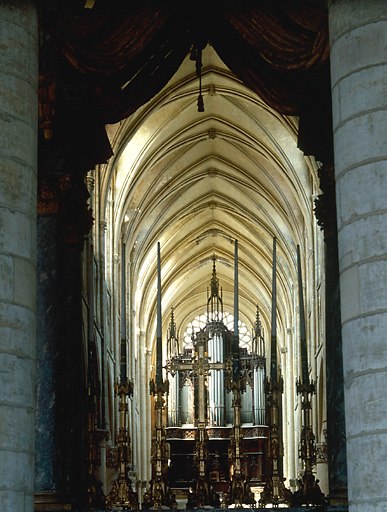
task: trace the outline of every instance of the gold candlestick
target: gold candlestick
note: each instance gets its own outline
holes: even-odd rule
[[[266,378],[265,385],[265,391],[267,407],[269,410],[269,436],[266,463],[269,466],[266,471],[266,483],[261,495],[259,502],[260,507],[271,503],[275,508],[281,504],[290,505],[292,498],[292,493],[284,486],[283,469],[283,450],[281,416],[283,385],[282,376],[278,370],[277,359],[276,311],[276,239],[274,236],[273,241],[273,261],[272,284],[272,311],[271,334],[271,350],[270,381]]]
[[[281,407],[283,388],[283,382],[280,375],[276,380],[270,380],[266,379],[265,386],[265,393],[267,397],[267,405],[269,409],[269,436],[266,462],[269,466],[267,469],[266,483],[261,495],[259,502],[259,507],[265,507],[268,503],[277,508],[280,504],[290,506],[292,502],[292,494],[290,490],[285,487],[282,470],[283,454],[283,450],[280,419],[281,417]]]
[[[106,499],[106,505],[108,509],[112,509],[118,507],[125,509],[138,509],[138,497],[132,488],[132,483],[128,475],[130,458],[130,440],[127,425],[128,408],[127,397],[131,397],[133,393],[133,384],[127,380],[116,384],[115,391],[120,400],[119,403],[119,409],[120,423],[119,434],[117,439],[118,443],[118,452],[119,476],[113,483],[112,489]]]
[[[237,508],[242,508],[243,505],[250,505],[254,508],[256,504],[254,496],[247,481],[244,469],[244,461],[245,455],[243,447],[243,435],[240,418],[241,402],[240,393],[245,390],[245,380],[240,378],[236,380],[229,375],[227,382],[227,390],[233,392],[233,400],[232,404],[234,411],[234,424],[231,432],[228,452],[228,456],[230,465],[230,484],[228,492],[224,496],[224,503],[228,506],[233,505]],[[236,375],[233,371],[233,377]]]
[[[298,282],[299,292],[301,355],[302,378],[296,382],[297,394],[301,395],[302,416],[303,426],[302,424],[300,447],[300,457],[304,464],[304,473],[302,477],[298,482],[300,488],[294,493],[293,502],[293,506],[310,505],[322,505],[327,502],[312,471],[312,469],[316,462],[316,453],[315,438],[311,423],[311,397],[315,392],[315,386],[314,382],[309,380],[307,351],[306,328],[302,279],[300,253],[300,249],[297,245]]]
[[[322,505],[326,504],[326,499],[319,486],[318,481],[313,474],[312,469],[316,462],[316,452],[315,437],[312,428],[310,419],[311,409],[311,403],[310,398],[315,392],[315,385],[313,381],[303,384],[299,379],[297,382],[297,393],[301,395],[303,420],[303,424],[301,432],[301,437],[299,455],[304,464],[304,472],[302,478],[298,480],[299,488],[294,494],[292,504],[293,506],[312,505]]]
[[[175,499],[175,495],[171,492],[168,479],[168,450],[165,429],[163,426],[162,415],[165,401],[163,397],[168,391],[168,381],[159,382],[152,380],[150,383],[150,391],[155,397],[155,405],[156,421],[154,434],[152,438],[152,450],[151,454],[152,468],[152,478],[150,488],[144,495],[143,505],[143,509],[149,509],[158,510],[163,507],[167,507],[173,509],[177,509],[177,503]]]

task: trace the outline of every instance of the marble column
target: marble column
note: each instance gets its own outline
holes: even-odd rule
[[[387,161],[386,150],[387,102],[386,87],[387,65],[387,3],[383,0],[332,0],[329,4],[329,19],[331,54],[331,71],[338,233],[342,333],[348,474],[349,512],[374,512],[387,510],[386,466],[387,424],[387,345],[386,341],[387,323]]]
[[[36,464],[35,486],[37,493],[45,493],[64,492],[66,488],[66,476],[63,470],[64,460],[64,454],[60,447],[65,445],[65,439],[66,411],[62,404],[65,398],[65,374],[63,370],[65,366],[65,337],[64,318],[62,314],[64,301],[63,294],[62,252],[59,241],[61,229],[61,223],[58,215],[38,215],[38,251],[37,284],[38,295],[37,308],[37,349],[36,368],[37,372],[36,391]],[[47,501],[48,496],[41,496],[38,501]]]
[[[85,372],[85,350],[82,327],[82,282],[81,253],[85,235],[91,227],[91,219],[85,198],[87,194],[82,178],[64,174],[39,176],[38,203],[37,312],[36,396],[36,437],[35,498],[37,510],[49,510],[80,503],[84,499],[85,491],[82,476],[82,468],[86,460],[82,442],[86,418],[85,407],[87,392]]]
[[[37,125],[38,101],[37,95],[38,63],[38,44],[37,11],[34,1],[22,0],[16,2],[0,2],[0,228],[0,480],[0,511],[5,512],[29,512],[33,511],[35,403],[34,388],[35,370],[36,246]]]
[[[337,245],[337,228],[332,225],[330,230],[325,225],[325,253],[326,321],[326,382],[327,404],[327,433],[329,480],[329,500],[332,505],[339,504],[347,504],[347,458],[346,443],[344,397],[343,361],[340,304],[340,292]]]

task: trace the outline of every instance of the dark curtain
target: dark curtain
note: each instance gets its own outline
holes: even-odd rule
[[[46,49],[42,54],[55,55],[42,60],[40,96],[42,105],[49,96],[47,87],[61,82],[61,71],[67,67],[56,64],[63,57],[86,86],[96,106],[97,115],[102,123],[115,123],[127,117],[152,98],[166,85],[192,47],[202,48],[206,43],[212,44],[219,55],[232,72],[268,104],[280,113],[288,115],[302,115],[309,112],[311,99],[317,106],[328,103],[321,101],[329,83],[328,16],[324,3],[318,0],[270,1],[219,1],[205,2],[201,0],[190,4],[168,1],[137,2],[96,0],[93,9],[79,9],[73,16],[59,11],[46,34]],[[50,121],[51,110],[46,107],[46,116],[41,117],[41,126]],[[309,120],[304,123],[306,134],[310,131]],[[308,154],[308,138],[304,142],[303,150]]]

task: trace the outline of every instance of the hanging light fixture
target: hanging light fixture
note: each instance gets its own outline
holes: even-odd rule
[[[202,76],[201,72],[202,64],[202,52],[207,43],[196,43],[192,45],[190,53],[190,60],[195,61],[196,65],[196,74],[199,79],[199,92],[197,104],[198,108],[198,112],[204,112],[204,103],[202,93]]]

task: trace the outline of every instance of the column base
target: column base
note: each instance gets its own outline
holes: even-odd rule
[[[52,492],[43,492],[39,493],[35,493],[34,506],[34,512],[57,511],[71,511],[72,508],[68,494],[64,493]]]

